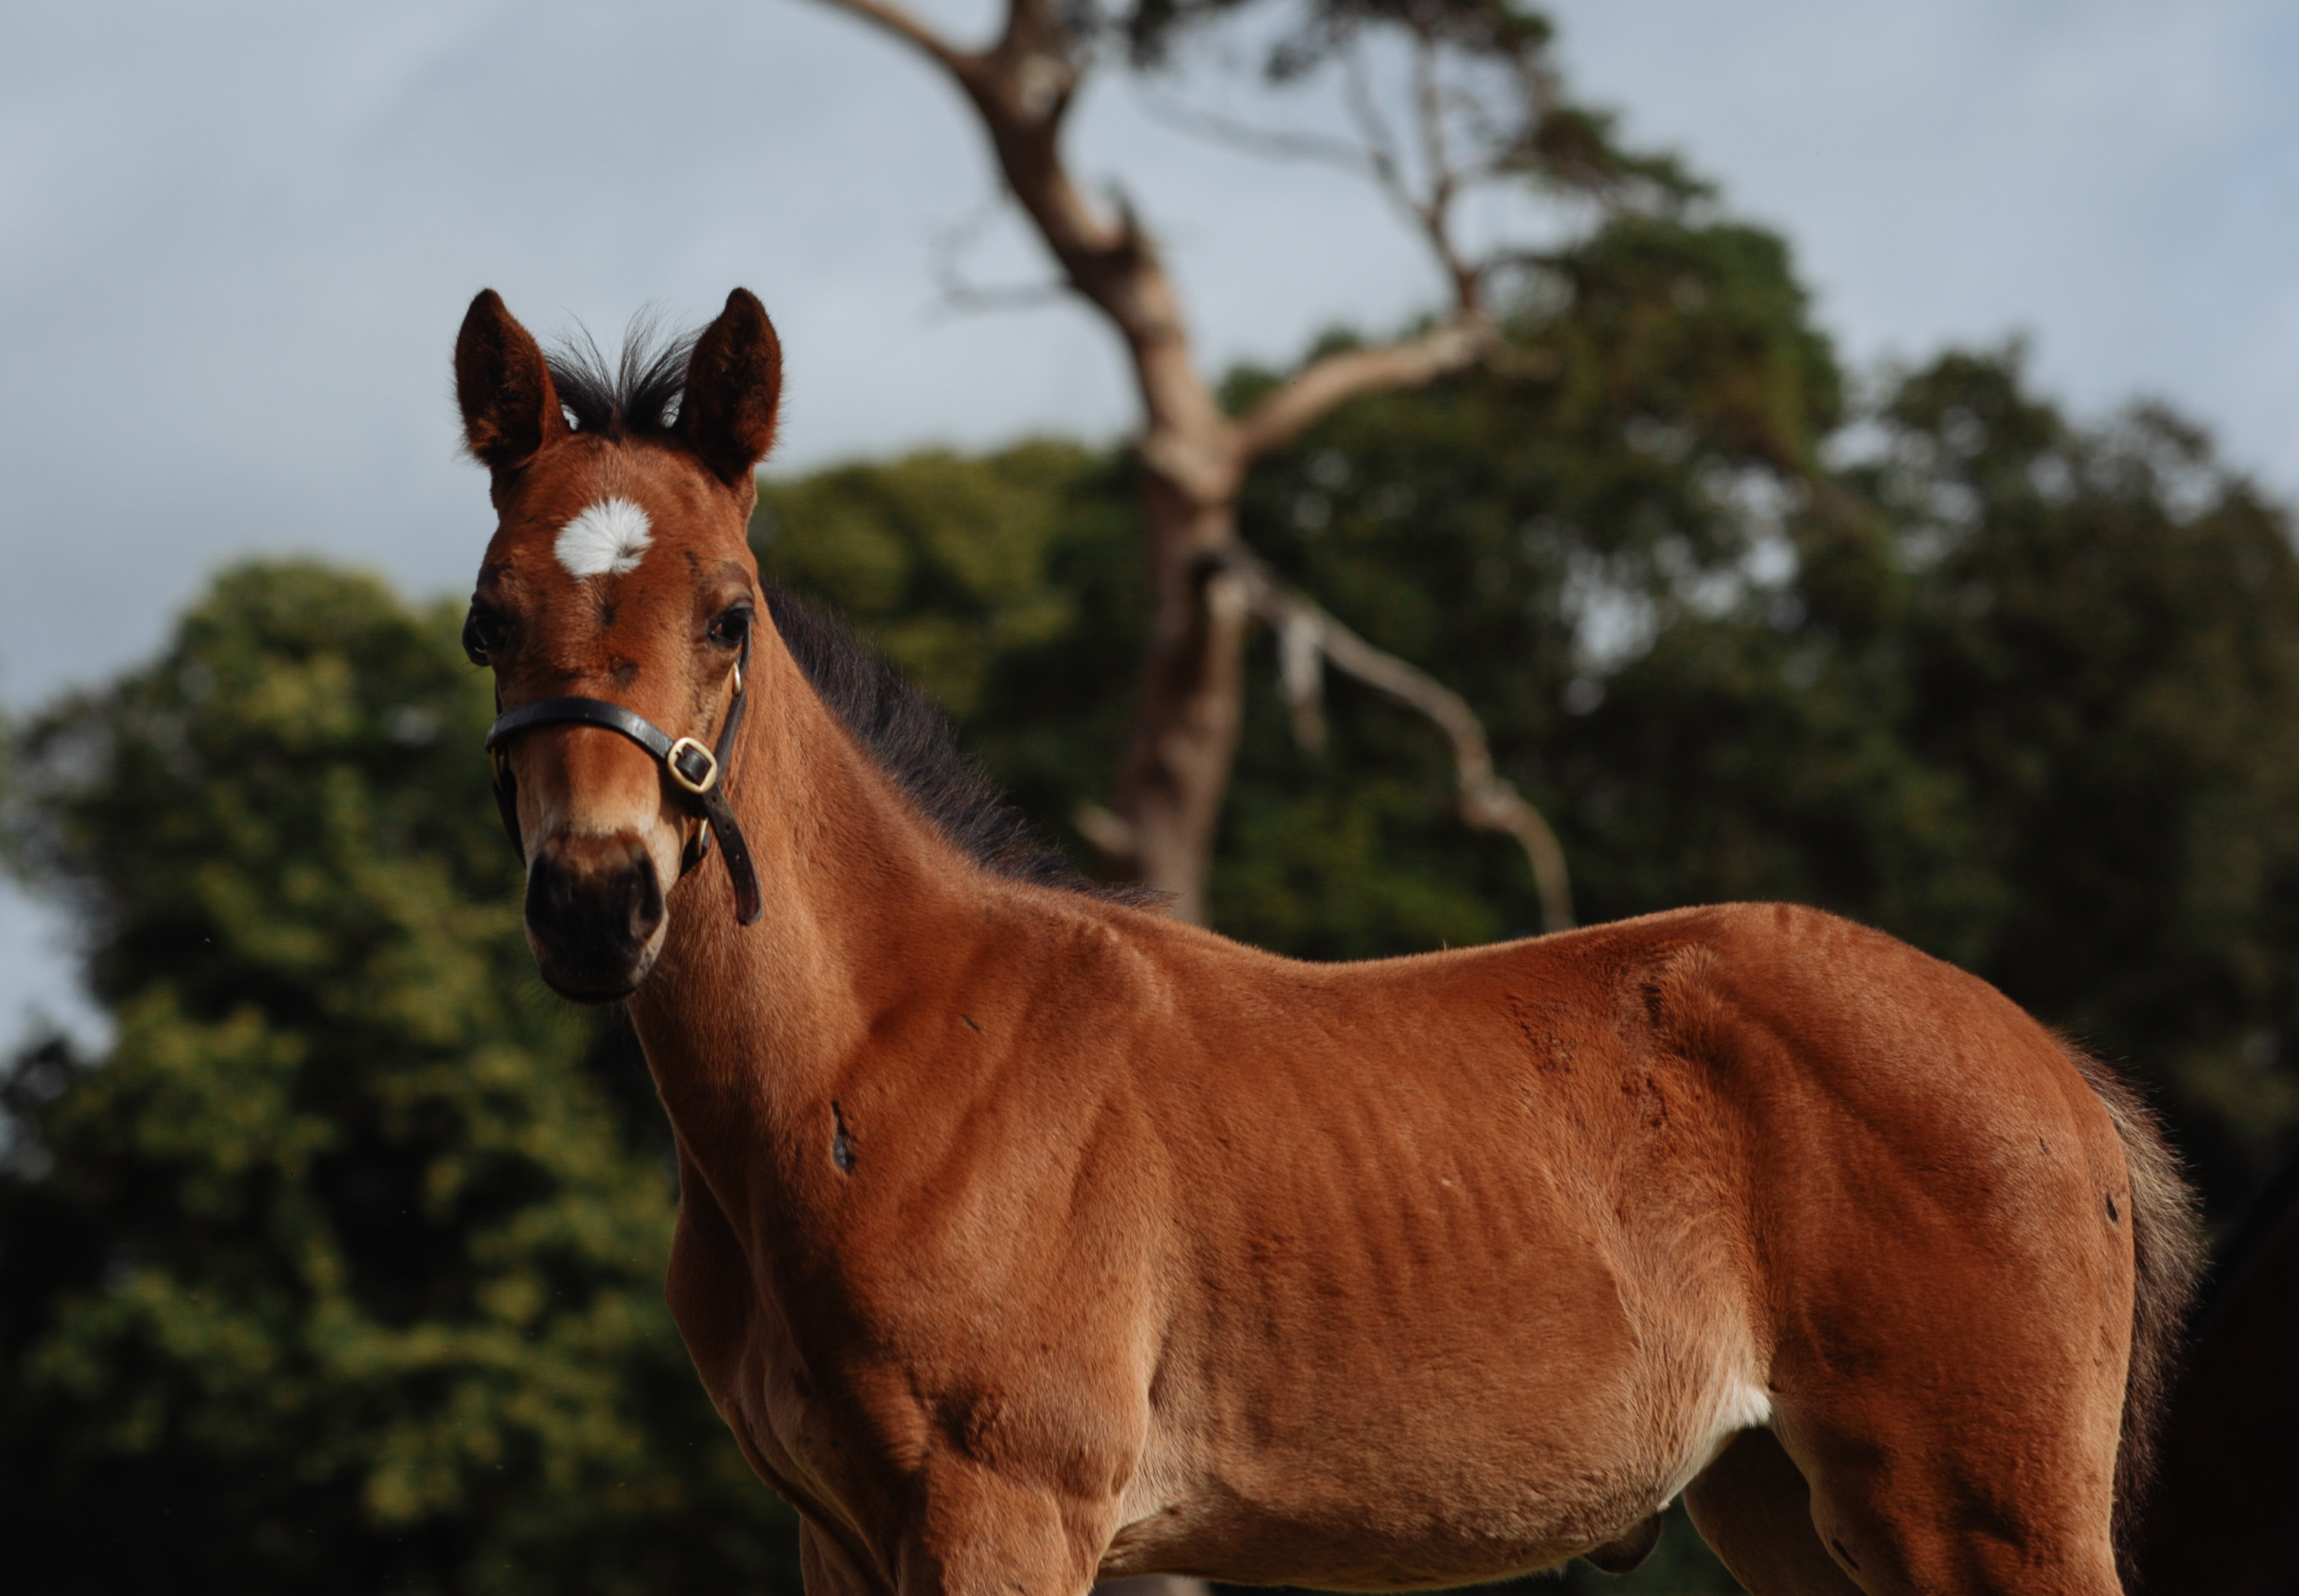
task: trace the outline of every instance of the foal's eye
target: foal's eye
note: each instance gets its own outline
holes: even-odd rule
[[[710,642],[721,647],[739,648],[748,637],[752,619],[752,611],[747,603],[728,610],[712,621],[706,634]]]
[[[477,665],[488,665],[492,652],[498,651],[508,639],[510,629],[508,619],[499,611],[482,603],[475,601],[469,610],[462,633],[462,644],[468,657]]]

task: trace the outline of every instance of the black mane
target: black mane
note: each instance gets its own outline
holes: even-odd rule
[[[959,749],[951,721],[885,659],[826,611],[773,583],[764,586],[770,614],[782,640],[818,696],[903,794],[942,834],[991,872],[1036,885],[1141,906],[1156,905],[1165,895],[1141,885],[1100,885],[1087,879],[1063,856],[1037,839],[1027,819],[996,790],[977,763]]]
[[[612,366],[585,328],[560,341],[547,355],[547,364],[559,398],[576,431],[614,438],[667,435],[674,425],[698,330],[674,335],[665,332],[657,319],[643,311],[627,330],[619,358]]]

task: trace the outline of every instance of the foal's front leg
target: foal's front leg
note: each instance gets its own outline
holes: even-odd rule
[[[1110,1529],[1110,1510],[1102,1505],[1083,1503],[1040,1485],[1016,1481],[971,1460],[954,1459],[929,1465],[924,1478],[921,1509],[898,1554],[899,1596],[1084,1596],[1092,1584]]]
[[[818,1527],[812,1519],[801,1517],[800,1532],[801,1570],[805,1596],[890,1596],[889,1587],[872,1572],[860,1566],[834,1537]]]

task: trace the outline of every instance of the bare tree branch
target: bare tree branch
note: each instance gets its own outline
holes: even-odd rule
[[[1376,347],[1340,351],[1320,358],[1267,396],[1235,424],[1240,457],[1249,462],[1291,442],[1302,431],[1352,397],[1423,385],[1474,364],[1493,340],[1491,330],[1481,322],[1456,320],[1414,339]]]
[[[1452,164],[1444,127],[1443,103],[1435,50],[1426,38],[1415,37],[1412,52],[1413,104],[1429,187],[1427,212],[1434,219],[1441,219],[1450,202],[1453,184]]]
[[[973,64],[980,58],[955,48],[908,11],[885,0],[825,0],[829,4],[852,12],[926,54],[954,74]]]
[[[1556,835],[1539,811],[1495,769],[1482,724],[1463,698],[1417,668],[1370,644],[1252,556],[1238,553],[1223,562],[1244,585],[1249,607],[1257,617],[1277,629],[1286,653],[1287,694],[1295,702],[1297,730],[1306,724],[1301,706],[1312,692],[1299,678],[1305,666],[1293,655],[1312,647],[1335,668],[1392,696],[1432,721],[1450,742],[1456,768],[1461,819],[1473,827],[1506,834],[1517,840],[1528,860],[1541,905],[1544,931],[1565,930],[1574,925],[1566,862]]]
[[[1029,217],[1074,289],[1105,315],[1128,346],[1142,396],[1148,454],[1156,470],[1168,459],[1181,473],[1174,483],[1191,505],[1226,506],[1236,490],[1235,462],[1225,447],[1212,443],[1227,427],[1210,390],[1196,369],[1178,300],[1151,239],[1126,215],[1103,212],[1076,187],[1059,154],[1059,132],[1079,77],[1074,42],[1053,0],[1008,0],[1005,28],[996,46],[978,54],[958,51],[888,0],[826,0],[902,37],[943,65],[976,109],[1009,192]],[[1220,542],[1226,534],[1197,540]]]
[[[1138,833],[1133,824],[1102,805],[1088,802],[1076,805],[1072,822],[1080,834],[1102,854],[1113,860],[1130,858],[1139,851]]]
[[[990,204],[970,217],[939,231],[934,239],[934,274],[940,291],[940,308],[944,317],[980,313],[1031,310],[1068,301],[1071,291],[1067,284],[1052,282],[984,286],[967,278],[961,262],[969,246],[1004,212],[1001,198],[994,195]]]
[[[1380,175],[1367,149],[1327,134],[1299,129],[1265,128],[1179,100],[1137,83],[1135,87],[1136,102],[1154,119],[1185,135],[1266,158],[1307,161],[1337,168],[1378,182]]]
[[[1416,37],[1413,54],[1413,106],[1423,151],[1428,191],[1415,210],[1429,243],[1449,278],[1460,312],[1466,317],[1481,314],[1485,269],[1465,259],[1454,238],[1452,224],[1456,201],[1473,175],[1465,178],[1455,165],[1445,126],[1446,102],[1436,51],[1428,39]]]
[[[1296,607],[1276,624],[1280,654],[1280,686],[1288,702],[1296,743],[1312,752],[1323,751],[1327,738],[1322,702],[1323,666],[1322,649],[1323,627],[1318,619]]]
[[[1365,139],[1365,153],[1374,178],[1390,200],[1418,223],[1423,220],[1420,206],[1407,182],[1395,136],[1381,107],[1366,72],[1360,46],[1353,40],[1343,57],[1344,99]]]
[[[945,323],[963,316],[1031,311],[1071,302],[1073,293],[1066,285],[1052,283],[978,286],[944,277],[935,321]]]

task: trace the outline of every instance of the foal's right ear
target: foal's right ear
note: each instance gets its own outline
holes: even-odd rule
[[[490,468],[499,484],[569,432],[543,352],[535,338],[512,317],[497,292],[483,289],[472,302],[459,333],[454,359],[457,389],[469,453]]]

